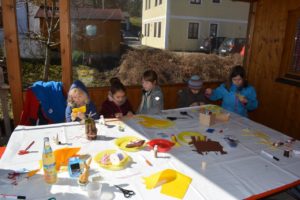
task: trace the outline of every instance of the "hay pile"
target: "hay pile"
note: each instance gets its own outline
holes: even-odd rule
[[[197,74],[201,76],[204,81],[222,81],[226,79],[232,66],[237,65],[241,65],[244,58],[237,54],[225,57],[223,57],[213,54],[191,53],[177,53],[154,49],[145,49],[141,50],[132,50],[123,55],[120,66],[118,75],[125,85],[133,85],[140,84],[140,82],[143,72],[148,69],[153,69],[159,74],[159,83],[164,84],[181,83],[185,81],[193,74]]]

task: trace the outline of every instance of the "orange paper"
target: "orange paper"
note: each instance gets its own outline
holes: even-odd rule
[[[67,166],[69,158],[74,156],[79,152],[80,148],[80,147],[78,148],[66,148],[58,149],[54,151],[54,154],[56,162],[56,168],[57,172],[59,170],[61,166]]]

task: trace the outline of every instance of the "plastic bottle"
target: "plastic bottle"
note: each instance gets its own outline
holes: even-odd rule
[[[53,184],[57,182],[57,175],[55,158],[54,154],[50,145],[49,138],[50,137],[45,137],[44,140],[44,146],[42,158],[43,164],[44,174],[44,178],[45,182],[49,184]]]

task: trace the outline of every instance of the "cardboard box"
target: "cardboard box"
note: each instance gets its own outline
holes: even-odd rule
[[[216,122],[216,114],[214,113],[208,113],[210,114],[200,112],[199,115],[199,121],[201,125],[207,126],[211,126],[215,124]]]

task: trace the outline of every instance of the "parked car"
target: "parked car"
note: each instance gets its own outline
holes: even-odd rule
[[[200,45],[200,52],[207,53],[217,53],[218,51],[218,49],[222,42],[224,41],[225,37],[213,37],[211,36],[207,38],[202,41]]]
[[[218,53],[221,55],[227,55],[233,53],[240,53],[243,47],[246,43],[246,39],[244,38],[226,38],[222,43],[219,48]]]

